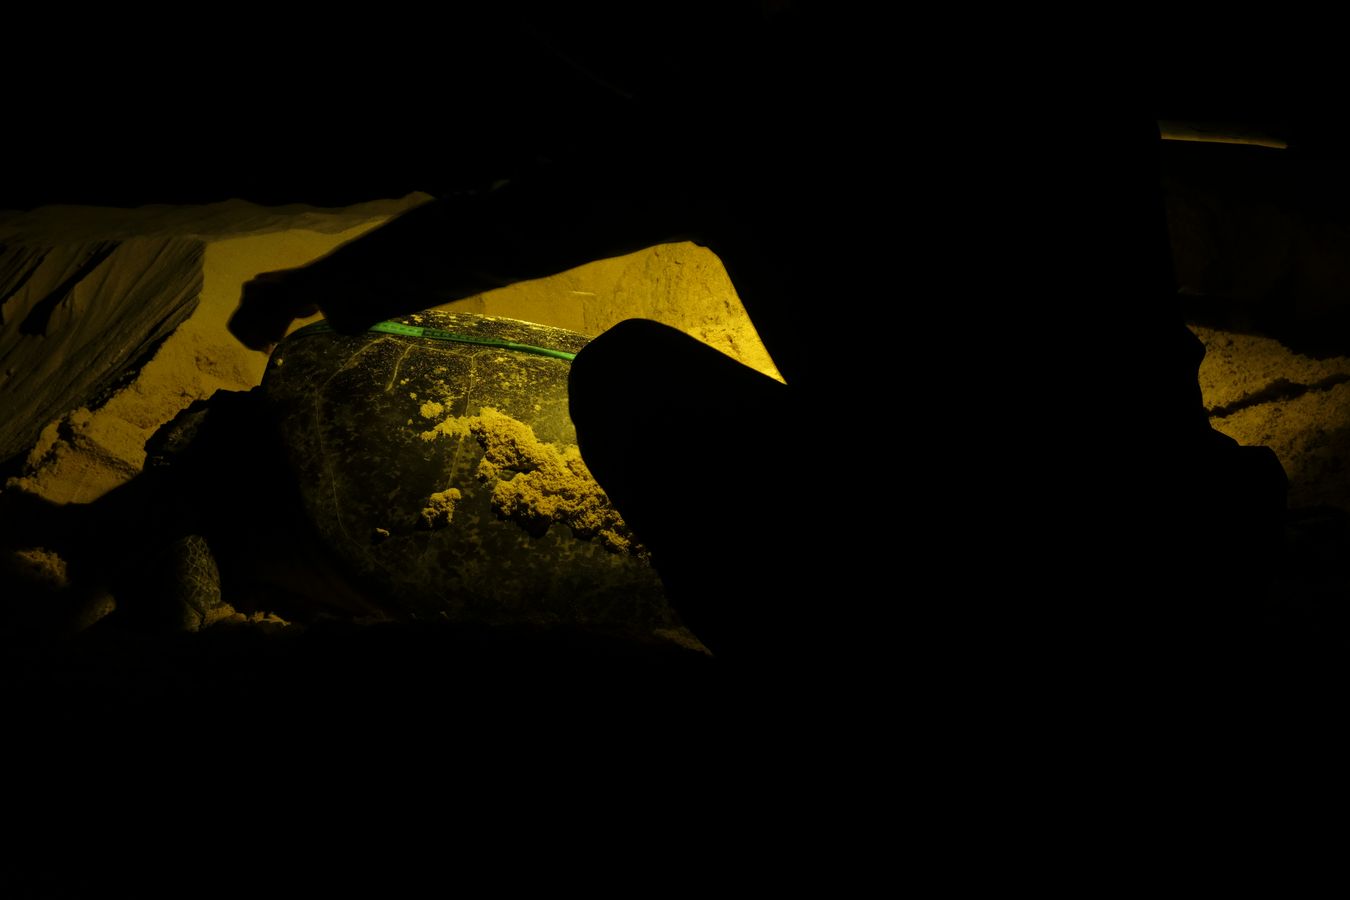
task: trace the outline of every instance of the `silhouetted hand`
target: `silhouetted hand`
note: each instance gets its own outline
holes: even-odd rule
[[[229,331],[245,345],[254,350],[268,350],[284,337],[290,324],[297,318],[313,315],[318,311],[318,306],[299,274],[303,269],[288,269],[262,273],[243,286],[240,303],[228,322]]]

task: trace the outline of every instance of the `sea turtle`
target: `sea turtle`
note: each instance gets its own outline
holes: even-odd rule
[[[165,525],[141,570],[160,615],[189,630],[211,621],[217,610],[274,611],[288,619],[324,616],[366,621],[420,621],[530,629],[574,629],[699,650],[697,640],[681,626],[645,553],[591,477],[580,456],[568,410],[567,382],[571,358],[589,339],[575,332],[504,318],[429,310],[379,324],[366,333],[342,336],[321,322],[293,332],[271,355],[261,386],[249,392],[222,392],[189,408],[158,432],[148,446],[147,472]]]

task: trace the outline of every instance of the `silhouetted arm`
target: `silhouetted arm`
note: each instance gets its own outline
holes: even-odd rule
[[[230,328],[249,347],[262,348],[281,339],[293,318],[320,310],[341,331],[355,332],[383,319],[468,297],[519,281],[548,276],[602,258],[621,255],[663,242],[700,239],[693,224],[693,190],[661,160],[610,158],[545,166],[493,190],[439,199],[416,208],[305,267],[264,275],[247,284]]]

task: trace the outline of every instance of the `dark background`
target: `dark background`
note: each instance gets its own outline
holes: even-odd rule
[[[1265,12],[1251,20],[1142,12],[1120,21],[1056,23],[1058,34],[1029,19],[964,23],[920,16],[891,22],[815,3],[682,4],[613,15],[585,3],[563,14],[542,4],[502,3],[484,11],[458,5],[435,16],[395,3],[365,13],[283,21],[266,6],[244,4],[177,21],[111,8],[70,17],[39,10],[16,11],[6,32],[6,95],[0,155],[0,210],[64,203],[119,205],[209,202],[236,196],[266,204],[296,202],[336,205],[416,191],[446,192],[489,182],[547,152],[625,137],[606,133],[588,116],[611,100],[596,79],[627,83],[625,72],[712,64],[712,55],[736,52],[718,40],[753,30],[780,5],[808,21],[801,63],[833,71],[870,59],[859,93],[908,140],[978,137],[983,152],[995,156],[1028,140],[1071,143],[1076,119],[1145,109],[1157,118],[1228,121],[1260,126],[1287,140],[1324,188],[1324,202],[1344,203],[1346,179],[1337,163],[1350,157],[1350,125],[1337,96],[1339,51],[1325,23]],[[804,129],[803,140],[828,144],[833,136]],[[960,177],[960,172],[926,172],[923,177]]]

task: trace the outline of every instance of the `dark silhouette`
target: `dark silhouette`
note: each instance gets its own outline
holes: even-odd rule
[[[1132,680],[1160,692],[1196,658],[1203,669],[1257,625],[1279,549],[1284,477],[1270,453],[1238,447],[1209,428],[1194,375],[1200,348],[1179,317],[1157,169],[1156,84],[1140,77],[1144,65],[1075,52],[1021,60],[1005,74],[940,95],[917,84],[964,62],[905,55],[858,23],[805,4],[774,11],[712,4],[679,17],[627,20],[624,39],[600,40],[584,18],[526,17],[529,51],[553,62],[561,105],[539,118],[534,155],[491,183],[455,190],[310,266],[250,283],[231,327],[251,347],[275,342],[293,316],[318,306],[340,330],[667,240],[696,240],[719,255],[788,385],[773,383],[654,323],[626,323],[587,346],[573,366],[572,410],[587,463],[647,544],[675,600],[722,659],[837,667],[924,659],[972,678],[1009,653],[1131,680],[1120,648],[1142,646],[1168,660]]]
[[[871,107],[878,59],[859,58],[864,68],[835,71],[835,50],[813,57],[804,42],[830,39],[806,14],[764,12],[748,5],[700,8],[674,23],[642,18],[625,30],[628,41],[601,42],[594,22],[537,17],[527,21],[535,52],[554,59],[558,78],[573,80],[571,102],[544,122],[565,121],[565,140],[545,143],[531,165],[497,184],[444,196],[308,267],[248,284],[231,328],[252,347],[277,341],[292,317],[318,306],[339,329],[356,330],[382,318],[666,241],[694,240],[722,258],[752,319],[790,388],[733,363],[690,339],[652,323],[630,323],[587,348],[575,364],[572,403],[584,452],[627,515],[645,523],[660,571],[726,658],[786,652],[801,659],[800,629],[814,631],[813,645],[830,646],[833,615],[817,618],[808,597],[828,595],[836,608],[862,602],[857,578],[879,554],[879,534],[851,499],[866,489],[848,482],[861,471],[848,457],[890,437],[862,417],[878,384],[857,362],[888,355],[859,343],[858,326],[836,314],[850,296],[858,297],[867,316],[881,303],[839,267],[842,260],[879,258],[874,213],[854,201],[874,188],[887,191],[894,164],[882,160],[892,123]],[[648,478],[664,481],[673,492],[663,500],[645,495]],[[634,429],[621,439],[608,430],[620,421]]]

